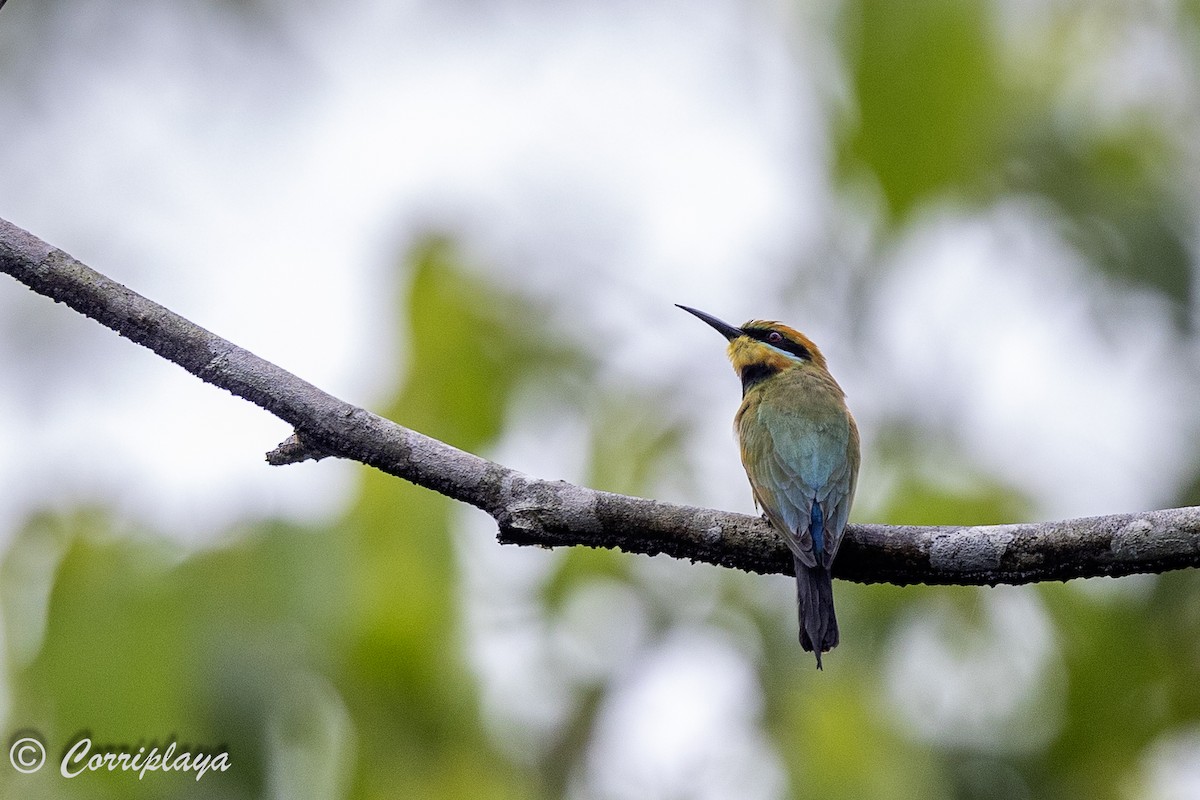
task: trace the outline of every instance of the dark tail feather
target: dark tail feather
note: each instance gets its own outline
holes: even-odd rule
[[[833,603],[831,574],[829,570],[821,566],[808,567],[797,559],[795,565],[799,614],[799,641],[805,651],[815,652],[818,669],[822,669],[821,654],[830,650],[839,643],[839,633]]]

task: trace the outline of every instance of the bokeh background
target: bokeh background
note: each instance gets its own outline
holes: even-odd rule
[[[997,0],[645,0],[469,0],[10,0],[0,13],[0,214],[139,291],[353,403],[528,472],[600,488],[752,512],[729,424],[740,392],[714,332],[671,306],[682,301],[731,320],[781,318],[821,343],[864,431],[864,465],[854,519],[882,523],[991,523],[1122,512],[1199,503],[1200,3]],[[17,798],[864,798],[1200,798],[1200,578],[1194,572],[993,589],[837,585],[843,640],[820,674],[796,644],[791,581],[608,551],[501,548],[485,515],[360,466],[330,461],[270,469],[261,456],[289,433],[284,425],[6,278],[0,279],[0,716],[4,745],[31,729],[47,743],[52,763],[33,776],[0,765],[0,795]],[[226,745],[234,767],[197,782],[176,774],[58,776],[55,762],[82,731],[102,743]]]

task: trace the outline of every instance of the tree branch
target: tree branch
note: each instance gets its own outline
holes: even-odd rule
[[[792,573],[792,558],[778,536],[760,518],[597,491],[560,481],[541,480],[452,447],[345,402],[137,294],[10,223],[0,219],[0,269],[36,291],[95,320],[203,379],[259,406],[293,426],[296,433],[267,456],[271,464],[286,464],[330,455],[355,460],[484,510],[497,521],[501,543],[547,546],[586,545],[649,554],[662,554],[760,573]],[[849,525],[835,568],[836,577],[862,582],[986,585],[1163,571],[1200,565],[1200,507],[1045,523],[971,527]]]

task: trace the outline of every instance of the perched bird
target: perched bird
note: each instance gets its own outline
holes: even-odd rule
[[[719,331],[728,341],[728,356],[742,383],[743,399],[734,420],[743,463],[757,504],[773,527],[780,533],[793,554],[796,573],[801,644],[805,651],[815,651],[818,669],[822,668],[821,655],[839,644],[839,636],[832,596],[831,568],[843,536],[855,490],[860,459],[858,431],[839,385],[828,371],[825,359],[814,343],[803,334],[778,322],[751,320],[738,328],[691,307],[678,305]]]

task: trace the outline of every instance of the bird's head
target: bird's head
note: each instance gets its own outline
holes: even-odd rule
[[[809,367],[827,372],[826,360],[818,348],[808,337],[792,328],[775,321],[751,320],[738,327],[729,324],[707,313],[682,305],[677,306],[701,319],[722,334],[728,341],[728,357],[742,381],[744,391],[777,373],[792,369]]]

